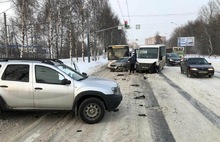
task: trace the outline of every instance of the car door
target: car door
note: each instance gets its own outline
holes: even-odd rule
[[[34,103],[36,108],[55,109],[71,109],[73,104],[74,92],[73,82],[72,80],[71,84],[65,85],[61,84],[61,82],[65,77],[63,74],[54,68],[48,67],[50,66],[35,65],[35,70],[34,68],[35,75],[35,79],[33,87],[34,91]]]
[[[13,64],[9,64],[4,68],[4,72],[2,73],[0,87],[0,93],[7,105],[13,108],[34,108],[33,99],[32,80],[30,72],[31,68],[31,63],[26,63],[28,64],[23,63],[21,64],[15,63],[11,63]]]

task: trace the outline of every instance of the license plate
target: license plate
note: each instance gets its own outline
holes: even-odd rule
[[[199,71],[199,73],[204,74],[209,73],[206,71]]]

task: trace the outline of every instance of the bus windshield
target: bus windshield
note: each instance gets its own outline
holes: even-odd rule
[[[108,55],[108,60],[118,60],[119,58],[129,56],[129,46],[125,45],[117,45],[113,46],[109,46],[107,51]]]
[[[147,59],[157,59],[158,57],[158,48],[140,48],[138,51],[138,58]]]

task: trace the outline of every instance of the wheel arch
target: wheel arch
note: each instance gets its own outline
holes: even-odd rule
[[[100,92],[94,91],[85,91],[87,92],[82,92],[76,96],[73,103],[73,107],[72,109],[74,112],[76,117],[77,115],[78,117],[78,110],[80,105],[85,99],[90,98],[92,97],[97,98],[103,102],[105,108],[106,110],[106,103],[103,97],[101,96],[106,95]]]

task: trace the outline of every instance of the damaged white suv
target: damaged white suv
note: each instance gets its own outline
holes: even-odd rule
[[[119,105],[122,100],[122,95],[120,89],[118,85],[115,81],[111,80],[103,79],[95,77],[86,76],[80,73],[68,66],[64,64],[59,60],[47,59],[0,59],[0,115],[5,110],[28,110],[71,110],[85,122],[91,124],[101,121],[105,114],[105,110],[112,111],[116,109]]]

